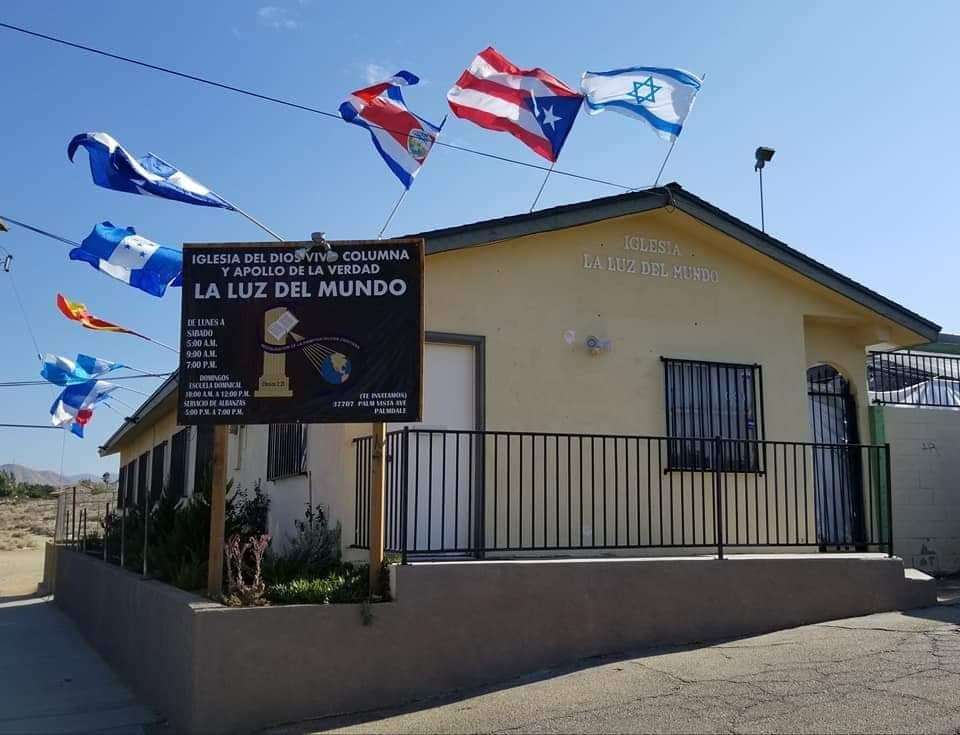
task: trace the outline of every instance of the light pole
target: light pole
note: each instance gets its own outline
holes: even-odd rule
[[[760,146],[755,150],[755,170],[759,175],[760,202],[761,210],[761,229],[765,233],[765,219],[764,208],[763,185],[763,169],[766,163],[772,159],[775,153],[774,149],[768,147]]]

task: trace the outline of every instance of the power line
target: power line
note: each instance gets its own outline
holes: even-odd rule
[[[23,34],[115,60],[171,75],[199,83],[307,112],[342,122],[342,118],[339,114],[202,77],[88,46],[6,23],[0,22],[0,27]],[[441,141],[434,140],[435,145],[511,164],[539,170],[579,180],[600,184],[627,191],[637,191],[638,187],[632,187],[609,181],[519,160]],[[406,132],[387,128],[368,123],[369,127],[399,134]]]
[[[18,305],[24,322],[36,352],[37,358],[42,361],[42,354],[40,350],[33,330],[30,324],[25,307],[18,291],[12,271],[9,266],[9,262],[13,258],[5,248],[0,248],[4,252],[8,253],[7,267],[3,268],[10,280],[12,290]]]

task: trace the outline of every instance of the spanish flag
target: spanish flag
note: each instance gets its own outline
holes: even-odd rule
[[[57,297],[57,305],[59,309],[67,318],[78,322],[83,326],[92,330],[122,333],[143,337],[143,335],[110,322],[91,315],[84,304],[72,302],[58,292]]]

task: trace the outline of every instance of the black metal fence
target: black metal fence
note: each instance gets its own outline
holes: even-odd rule
[[[877,404],[902,405],[921,407],[956,407],[960,401],[960,355],[919,354],[908,351],[898,352],[870,352],[867,360],[868,382],[872,401]]]
[[[892,552],[889,453],[887,446],[744,440],[529,432],[405,430],[387,434],[386,549],[392,553],[429,555],[452,554],[480,557],[488,553],[553,553],[626,549],[711,549],[722,555],[725,547],[813,547]],[[355,547],[368,548],[372,437],[355,438]],[[684,456],[683,467],[670,466],[677,456]]]

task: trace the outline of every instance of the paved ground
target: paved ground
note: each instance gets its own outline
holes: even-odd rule
[[[279,729],[273,732],[467,733],[482,732],[553,733],[960,733],[960,606],[944,606],[906,613],[887,613],[830,622],[698,648],[651,650],[634,658],[592,660],[575,669],[549,671],[482,692],[472,692],[402,710],[384,711],[357,717],[329,719]]]
[[[129,690],[121,683],[103,660],[87,645],[73,625],[53,604],[49,597],[0,602],[0,733],[74,733],[85,732],[138,733],[157,719],[153,713],[137,703]]]

